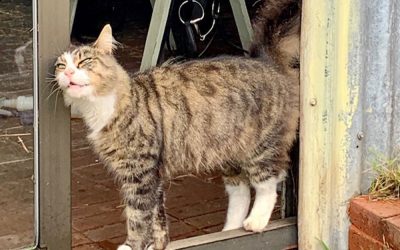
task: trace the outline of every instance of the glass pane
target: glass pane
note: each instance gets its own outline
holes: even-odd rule
[[[34,242],[34,199],[33,164],[33,142],[32,79],[32,1],[26,0],[1,0],[0,5],[0,52],[1,56],[0,65],[0,208],[0,249],[11,249],[32,246]]]

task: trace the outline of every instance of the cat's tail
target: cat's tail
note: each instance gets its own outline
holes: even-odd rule
[[[265,57],[272,61],[281,71],[294,77],[299,77],[300,43],[301,4],[302,0],[264,0],[261,6],[258,10],[253,24],[254,32],[254,40],[250,48],[250,57]]]

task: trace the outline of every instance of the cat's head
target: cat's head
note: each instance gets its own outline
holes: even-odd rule
[[[112,35],[111,25],[105,25],[98,38],[93,44],[89,45],[80,46],[71,51],[65,52],[60,56],[58,58],[55,64],[55,74],[58,85],[63,91],[65,96],[69,99],[82,99],[84,98],[92,100],[98,96],[104,96],[110,93],[113,89],[113,85],[116,81],[121,68],[113,56],[113,51],[117,44]]]

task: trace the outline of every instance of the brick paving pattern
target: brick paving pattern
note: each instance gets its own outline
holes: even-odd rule
[[[126,231],[124,218],[122,214],[124,208],[121,204],[118,190],[111,175],[107,173],[103,166],[89,148],[86,140],[75,140],[82,137],[85,132],[84,126],[81,120],[75,119],[72,122],[73,139],[72,154],[72,211],[73,243],[74,249],[113,249],[125,240]],[[176,178],[164,184],[167,194],[166,204],[171,238],[173,240],[220,231],[224,223],[227,201],[221,179],[213,176],[200,178],[191,176]]]

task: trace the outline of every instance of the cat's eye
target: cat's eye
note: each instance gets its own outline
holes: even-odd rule
[[[55,65],[56,69],[65,69],[66,67],[66,65],[62,63],[58,63]]]
[[[87,64],[91,63],[93,59],[91,58],[87,58],[83,60],[78,63],[78,68],[79,68]]]

